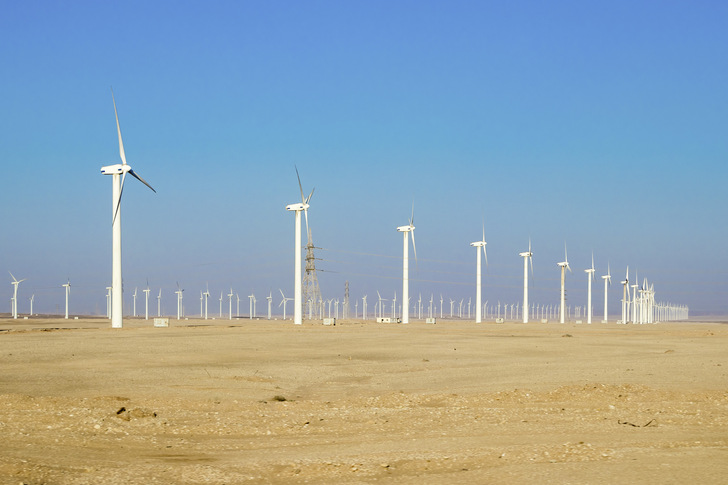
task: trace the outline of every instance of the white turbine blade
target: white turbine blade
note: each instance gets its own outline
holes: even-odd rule
[[[131,175],[144,184],[154,192],[156,193],[156,190],[149,184],[140,176],[132,170],[130,168],[129,172]]]
[[[9,273],[15,282],[17,282],[18,281],[10,271],[9,272]]]
[[[409,232],[411,232],[413,248],[413,250],[415,259],[416,267],[417,265],[417,258],[415,241],[414,230],[413,230]]]
[[[119,143],[120,157],[124,165],[127,164],[124,151],[122,137],[119,123],[117,110],[114,97],[113,88],[111,89],[112,95],[112,99],[115,113],[117,128]]]
[[[308,197],[306,198],[305,203],[308,204],[311,199],[313,194],[315,190],[315,187],[314,187]]]
[[[412,211],[410,220],[410,224],[411,226],[413,225],[414,217],[414,200],[412,206]]]
[[[121,183],[120,185],[119,196],[117,200],[116,208],[112,220],[112,227],[115,222],[115,220],[118,214],[120,209],[121,199],[123,192],[124,185],[125,179],[127,172],[124,172],[122,175]]]
[[[488,262],[487,255],[486,247],[484,244],[482,247],[484,255],[486,266],[488,266]]]
[[[279,289],[279,290],[281,294],[283,299],[285,299],[285,296],[283,292],[282,293],[282,289]]]
[[[306,204],[305,203],[305,199],[303,191],[299,173],[297,169],[297,166],[294,165],[295,170],[297,175],[298,182],[301,195],[302,203]]]

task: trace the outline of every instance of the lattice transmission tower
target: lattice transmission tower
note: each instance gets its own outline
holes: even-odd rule
[[[314,246],[312,240],[311,232],[309,228],[308,233],[308,241],[306,247],[306,262],[305,273],[302,284],[302,301],[304,314],[308,308],[310,314],[319,315],[318,318],[322,318],[322,298],[317,278],[315,264],[314,249],[321,249]]]

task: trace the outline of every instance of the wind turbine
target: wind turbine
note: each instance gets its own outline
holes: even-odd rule
[[[482,310],[481,306],[482,296],[482,289],[481,256],[480,248],[482,248],[483,254],[487,265],[487,259],[486,244],[484,232],[484,222],[483,227],[482,240],[469,243],[471,246],[476,248],[476,323],[482,323]]]
[[[67,279],[67,283],[62,285],[65,289],[65,319],[69,319],[69,301],[70,287],[71,287],[70,283],[70,279]],[[32,316],[32,311],[31,314]]]
[[[307,198],[304,195],[298,171],[296,166],[296,170],[301,196],[301,203],[297,203],[286,206],[286,210],[295,212],[294,267],[294,324],[302,325],[302,291],[301,268],[301,253],[302,249],[301,242],[301,210],[305,214],[307,230],[308,231],[307,209],[309,208],[309,203],[314,191],[313,189]]]
[[[412,241],[415,260],[416,262],[416,248],[414,236],[414,232],[415,226],[413,225],[414,213],[414,204],[413,202],[412,210],[412,214],[408,225],[401,226],[397,227],[397,231],[403,233],[403,291],[402,300],[404,303],[402,306],[402,323],[405,324],[409,323],[409,274],[408,245],[409,234],[412,233]]]
[[[14,288],[13,290],[14,292],[12,310],[13,318],[16,319],[18,318],[18,313],[17,296],[19,284],[23,281],[27,280],[27,277],[20,280],[17,280],[11,272],[9,272],[13,280],[12,284]]]
[[[363,301],[363,314],[362,319],[365,320],[366,320],[367,312],[367,295],[364,295],[362,299]]]
[[[30,302],[30,315],[32,318],[33,314],[33,309],[34,295],[33,293],[29,300]]]
[[[148,285],[148,279],[147,281],[147,288],[142,291],[145,293],[145,320],[148,320],[149,318],[148,304],[149,300],[150,289]]]
[[[272,312],[272,291],[269,290],[269,296],[267,297],[266,298],[268,302],[268,320],[272,319],[271,318]]]
[[[219,318],[222,318],[222,307],[223,295],[223,291],[221,291],[221,294],[219,300]]]
[[[209,290],[209,283],[207,283],[205,292],[203,294],[205,300],[204,301],[204,317],[206,321],[208,318],[208,300],[210,295]]]
[[[524,258],[524,279],[523,302],[523,323],[528,323],[529,315],[528,308],[529,310],[528,291],[528,264],[530,260],[531,272],[533,274],[532,254],[531,247],[531,241],[529,237],[529,247],[527,252],[522,252],[518,255]]]
[[[136,286],[133,295],[133,317],[136,317],[136,304],[137,292],[138,288]]]
[[[111,320],[111,305],[112,291],[112,287],[106,287],[107,292],[106,296],[107,308],[107,318]]]
[[[177,291],[175,292],[177,295],[177,320],[180,320],[181,310],[181,303],[183,296],[183,291],[185,290],[180,288],[179,283],[177,283]]]
[[[279,303],[279,308],[282,304],[283,308],[283,320],[285,320],[286,316],[286,307],[287,301],[289,301],[293,299],[294,298],[289,297],[287,298],[282,291],[282,289],[279,289],[280,292],[282,296],[282,300],[280,304]]]
[[[230,291],[231,292],[227,295],[229,300],[229,320],[233,319],[232,318],[232,298],[234,295],[234,293],[231,286]]]
[[[396,318],[396,304],[397,298],[396,291],[395,291],[393,296],[391,312],[392,318]],[[380,316],[383,316],[383,312],[382,315]]]
[[[610,272],[609,263],[608,264],[608,271],[607,275],[603,275],[602,278],[604,281],[604,323],[608,323],[608,288],[611,284],[611,276]]]
[[[592,264],[591,268],[584,270],[588,276],[587,308],[586,310],[587,314],[587,324],[592,324],[592,281],[596,277],[594,276],[595,270],[594,266],[593,253],[592,254]]]
[[[111,312],[112,328],[121,328],[123,324],[122,269],[121,234],[121,213],[120,208],[125,178],[128,173],[148,187],[156,193],[154,189],[143,179],[133,171],[126,161],[115,101],[112,89],[112,99],[114,106],[118,136],[120,156],[122,163],[101,167],[101,174],[112,175],[112,281]]]
[[[160,287],[159,293],[157,299],[157,316],[160,317],[161,315],[161,304],[162,290]]]
[[[568,269],[571,273],[571,269],[568,262],[568,258],[566,248],[565,244],[565,260],[556,264],[561,268],[561,279],[560,302],[560,322],[561,324],[565,323],[565,270]]]
[[[382,298],[380,293],[377,289],[378,299],[378,311],[379,312],[375,311],[375,318],[378,316],[379,317],[383,317],[383,308],[382,301],[386,301],[388,300]]]

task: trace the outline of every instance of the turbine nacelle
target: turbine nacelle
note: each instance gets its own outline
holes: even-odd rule
[[[488,242],[482,241],[476,241],[469,244],[473,247],[485,247],[487,243]]]
[[[131,167],[127,164],[115,164],[113,165],[105,166],[101,168],[101,173],[105,175],[120,175],[131,170]]]
[[[303,211],[307,210],[310,206],[306,203],[296,203],[286,206],[286,210],[291,211]]]
[[[411,224],[403,226],[401,226],[397,227],[397,231],[400,232],[410,232],[414,230],[415,228],[416,227]]]

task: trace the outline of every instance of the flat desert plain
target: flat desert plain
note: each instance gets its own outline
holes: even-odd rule
[[[717,323],[676,323],[651,325],[507,323],[503,324],[444,321],[403,325],[341,320],[336,326],[257,320],[170,320],[170,328],[154,328],[149,320],[126,319],[124,329],[111,329],[107,319],[0,321],[0,484],[87,484],[392,483],[402,484],[443,483],[728,483],[728,325]]]

